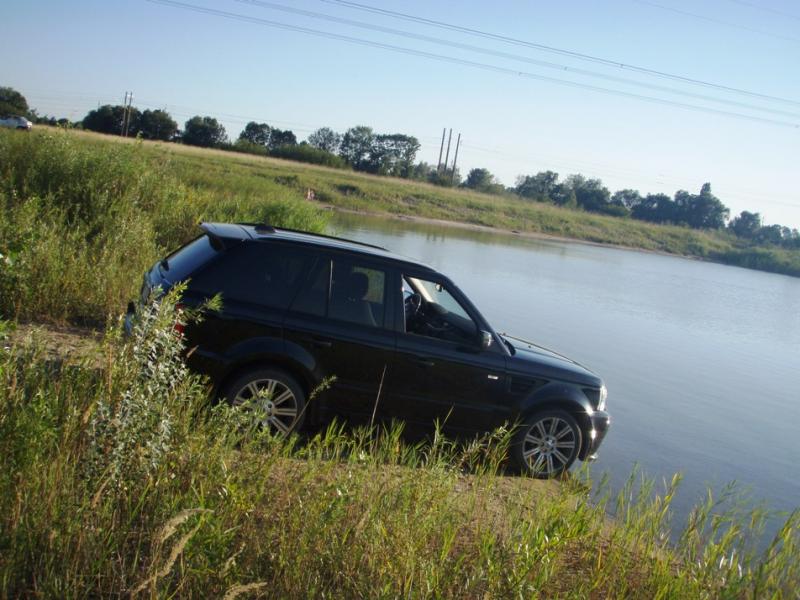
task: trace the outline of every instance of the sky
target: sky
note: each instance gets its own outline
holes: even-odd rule
[[[279,0],[4,0],[4,16],[0,24],[0,85],[17,88],[40,113],[77,120],[101,104],[120,103],[130,90],[139,109],[166,108],[181,125],[194,114],[218,117],[233,140],[251,119],[295,132],[300,140],[323,125],[341,132],[355,125],[370,125],[376,132],[414,134],[422,144],[418,159],[437,164],[443,128],[453,129],[451,164],[458,132],[463,136],[457,163],[462,174],[475,167],[488,168],[504,185],[513,185],[518,176],[546,170],[599,178],[612,190],[631,188],[646,193],[698,192],[705,181],[735,215],[744,210],[761,213],[765,223],[800,228],[800,187],[795,187],[800,153],[800,4],[794,0],[652,0],[564,1]]]

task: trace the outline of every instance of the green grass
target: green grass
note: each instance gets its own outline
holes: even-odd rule
[[[670,508],[678,478],[656,493],[635,475],[616,498],[590,498],[588,483],[578,478],[559,483],[504,476],[501,467],[510,435],[502,430],[470,444],[455,445],[438,436],[426,443],[405,443],[398,427],[349,431],[335,425],[309,438],[277,437],[249,426],[252,415],[226,407],[208,408],[203,383],[186,371],[179,358],[179,342],[172,332],[174,295],[146,315],[130,343],[123,343],[113,328],[95,355],[78,364],[55,364],[43,357],[35,340],[0,351],[0,448],[5,464],[0,473],[0,597],[127,597],[406,598],[791,598],[800,585],[800,518],[792,515],[769,548],[759,551],[753,542],[765,515],[759,511],[737,515],[735,502],[726,509],[711,498],[696,507],[676,545],[669,544]],[[605,514],[610,502],[618,516],[610,523]]]
[[[93,143],[70,133],[53,129],[26,136],[13,131],[0,131],[0,255],[0,315],[29,319],[102,323],[106,316],[119,314],[126,302],[137,294],[143,272],[160,257],[196,235],[199,220],[266,221],[285,226],[318,231],[325,229],[326,219],[323,211],[281,191],[281,186],[274,184],[274,192],[255,194],[246,189],[219,194],[212,189],[189,184],[176,174],[176,167],[140,144]]]

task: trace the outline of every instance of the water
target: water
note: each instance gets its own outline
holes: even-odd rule
[[[717,491],[733,480],[756,501],[764,501],[772,509],[789,512],[800,504],[800,279],[655,254],[348,215],[336,215],[333,227],[338,234],[379,245],[420,260],[446,273],[468,294],[495,328],[555,349],[592,368],[606,380],[613,425],[592,468],[593,475],[608,472],[613,487],[619,487],[637,463],[647,475],[662,480],[680,471],[685,478],[674,506],[677,517],[684,517],[710,486]]]

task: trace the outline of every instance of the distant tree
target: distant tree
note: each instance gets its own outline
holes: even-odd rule
[[[194,116],[186,122],[182,137],[184,143],[191,145],[206,147],[212,147],[219,146],[227,142],[227,135],[224,126],[214,118],[207,116]]]
[[[252,121],[247,123],[244,129],[239,135],[238,140],[265,147],[269,146],[270,140],[270,136],[272,129],[265,123],[257,123]]]
[[[275,150],[284,146],[292,146],[297,145],[297,139],[294,133],[289,130],[281,130],[274,127],[271,131],[268,145],[270,150]]]
[[[725,222],[729,214],[729,209],[715,196],[711,192],[711,183],[704,183],[699,194],[695,195],[680,189],[676,194],[674,198],[677,222],[684,224],[697,229],[719,229],[725,226]]]
[[[482,168],[473,168],[468,174],[463,186],[481,192],[493,194],[498,194],[504,191],[503,186],[497,181],[495,177],[488,169]]]
[[[415,137],[402,134],[382,134],[374,136],[365,170],[370,172],[401,177],[409,177],[412,171],[415,157],[420,147],[419,141]]]
[[[308,141],[309,145],[330,153],[338,153],[342,140],[342,135],[327,127],[323,127],[318,129],[308,136]]]
[[[138,119],[137,128],[140,135],[146,139],[168,141],[174,138],[178,130],[178,124],[172,118],[168,112],[159,109],[153,110],[148,109],[141,113]]]
[[[556,205],[564,207],[573,208],[577,208],[577,200],[574,190],[568,185],[564,183],[557,183],[550,189],[549,194],[550,198]]]
[[[610,198],[610,192],[602,183],[600,179],[590,179],[578,174],[568,176],[566,182],[573,190],[575,194],[577,205],[587,211],[603,213],[607,211]]]
[[[340,156],[346,160],[354,169],[364,171],[369,170],[372,164],[371,159],[375,135],[371,127],[363,126],[357,126],[347,130],[343,136],[339,151]]]
[[[622,189],[624,190],[619,190],[614,193],[611,198],[611,204],[624,207],[631,210],[642,202],[642,197],[639,192],[640,191],[629,189]]]
[[[107,134],[122,135],[124,126],[125,114],[125,107],[118,105],[104,105],[89,112],[84,118],[82,122],[83,128],[89,130]],[[134,136],[139,132],[139,126],[141,114],[137,108],[131,107],[128,119],[128,131],[129,135]]]
[[[675,205],[671,198],[665,194],[648,194],[636,205],[631,210],[632,217],[641,220],[657,223],[676,223],[676,216]]]
[[[26,98],[18,91],[10,87],[0,87],[0,117],[15,116],[27,116],[29,112],[29,107]]]
[[[558,181],[559,174],[548,170],[532,176],[519,176],[516,183],[515,192],[522,197],[543,202],[553,201],[552,193]]]
[[[423,161],[416,164],[412,169],[410,175],[411,179],[427,181],[431,174],[436,170],[428,163]]]
[[[738,237],[751,240],[755,239],[762,226],[762,221],[760,213],[753,213],[746,211],[742,211],[739,215],[733,218],[728,225],[728,228]]]

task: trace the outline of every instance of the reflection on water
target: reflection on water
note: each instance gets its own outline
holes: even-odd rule
[[[666,478],[679,471],[686,477],[675,510],[685,513],[710,484],[717,489],[734,479],[776,510],[790,510],[800,504],[800,450],[797,433],[800,406],[800,279],[666,256],[587,245],[349,215],[336,215],[333,227],[340,235],[378,244],[436,267],[454,279],[499,331],[507,331],[558,350],[597,371],[607,381],[613,425],[592,471],[609,471],[613,485],[620,485],[637,462],[651,477]]]

